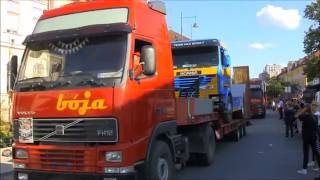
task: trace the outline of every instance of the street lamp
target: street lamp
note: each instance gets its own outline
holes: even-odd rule
[[[195,16],[183,17],[182,11],[181,13],[181,32],[180,30],[181,41],[183,38],[183,19],[194,19],[194,21],[192,25],[191,26],[191,39],[192,37],[192,28],[197,28],[199,27],[197,23],[197,17]]]

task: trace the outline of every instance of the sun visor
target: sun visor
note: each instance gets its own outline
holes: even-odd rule
[[[26,38],[23,43],[25,45],[31,43],[38,43],[52,41],[63,40],[73,38],[85,37],[100,36],[104,36],[110,34],[114,34],[131,33],[132,29],[130,25],[126,23],[116,23],[114,24],[106,24],[92,25],[79,28],[52,31],[40,33],[32,34],[26,37]]]

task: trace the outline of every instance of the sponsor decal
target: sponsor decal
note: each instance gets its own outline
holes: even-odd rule
[[[31,118],[19,118],[18,123],[19,121],[19,142],[22,143],[32,143],[34,142],[33,135],[33,119]]]
[[[84,115],[86,114],[88,110],[102,110],[107,108],[107,106],[105,104],[105,99],[90,99],[91,95],[91,92],[89,91],[85,91],[84,94],[84,99],[78,99],[79,94],[73,95],[75,96],[71,99],[64,99],[64,94],[59,94],[59,95],[57,103],[56,108],[58,111],[63,111],[67,109],[73,111],[77,111],[79,115]]]
[[[180,72],[180,76],[189,76],[198,75],[198,72],[196,71],[183,71],[185,72]]]

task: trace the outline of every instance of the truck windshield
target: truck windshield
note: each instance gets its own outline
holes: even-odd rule
[[[200,67],[217,66],[219,62],[218,47],[216,46],[211,46],[209,47],[205,47],[189,48],[173,49],[174,68],[185,68]]]
[[[259,99],[262,98],[262,93],[261,89],[251,89],[251,97],[255,99]]]
[[[84,86],[88,85],[101,86],[108,84],[108,82],[121,79],[123,72],[125,62],[127,46],[127,35],[112,35],[114,36],[96,37],[88,37],[66,40],[62,41],[48,42],[44,44],[31,45],[27,45],[27,49],[21,67],[16,86],[17,90],[34,90],[35,84],[40,87],[37,90],[41,89]]]

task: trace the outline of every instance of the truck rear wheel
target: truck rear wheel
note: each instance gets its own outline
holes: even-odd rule
[[[157,141],[153,147],[151,153],[152,151],[151,155],[150,160],[147,167],[146,166],[147,172],[148,175],[149,173],[149,177],[148,180],[173,180],[175,171],[174,166],[172,155],[172,154],[169,148],[168,144],[162,141]]]
[[[239,128],[235,130],[234,130],[231,135],[232,141],[236,142],[240,140],[241,136],[240,128]]]
[[[215,137],[213,130],[214,129],[209,126],[208,126],[204,135],[205,141],[205,152],[200,154],[200,164],[204,165],[205,166],[210,166],[212,163],[214,159],[215,150],[216,146]]]

